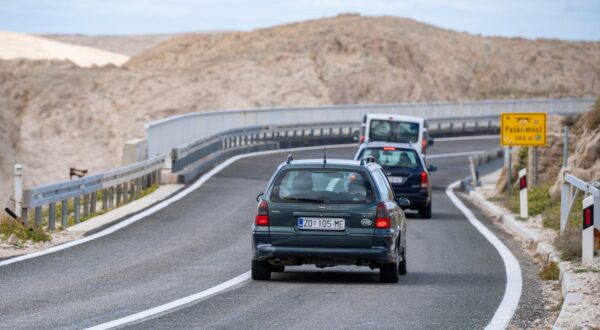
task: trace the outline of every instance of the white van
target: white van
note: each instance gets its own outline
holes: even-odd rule
[[[425,119],[418,117],[401,115],[385,114],[364,114],[359,142],[364,143],[376,141],[400,143],[412,143],[416,149],[420,151],[421,154],[425,154],[428,146],[433,144],[433,140],[428,139]]]

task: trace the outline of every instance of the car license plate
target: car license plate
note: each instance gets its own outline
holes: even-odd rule
[[[403,184],[406,179],[406,177],[398,176],[391,176],[389,177],[388,178],[390,182],[390,183]]]
[[[345,230],[345,219],[341,218],[321,218],[299,217],[298,220],[298,228],[304,230]]]

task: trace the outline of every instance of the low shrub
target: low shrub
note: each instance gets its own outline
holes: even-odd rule
[[[51,236],[46,233],[42,228],[34,224],[24,225],[17,221],[10,219],[4,219],[0,220],[0,234],[7,238],[13,234],[15,234],[20,240],[24,241],[31,240],[37,242],[47,241],[51,240]]]
[[[571,226],[567,226],[563,234],[557,236],[554,244],[558,249],[562,260],[573,261],[581,258],[582,241],[581,234],[581,229],[576,229]]]
[[[545,185],[540,185],[540,186],[528,188],[528,199],[529,215],[536,215],[540,214],[550,206],[552,202],[551,197],[549,193],[549,187]]]
[[[600,98],[598,98],[595,103],[594,106],[591,111],[587,113],[585,120],[588,129],[592,130],[597,129],[600,125]]]
[[[539,273],[540,278],[547,281],[552,280],[559,280],[560,271],[559,270],[558,264],[555,262],[550,262],[541,269]]]

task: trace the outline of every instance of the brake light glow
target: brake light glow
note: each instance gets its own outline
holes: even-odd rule
[[[394,147],[384,147],[383,150],[386,151],[393,151],[397,149]]]
[[[257,214],[255,218],[255,225],[258,226],[268,226],[269,224],[268,209],[268,203],[264,200],[262,200],[259,204],[257,210]]]
[[[375,228],[380,229],[385,229],[390,228],[390,220],[388,211],[386,205],[382,202],[377,205],[376,219],[375,222]]]
[[[364,143],[365,137],[365,136],[361,134],[360,137],[360,143]]]
[[[428,176],[426,172],[424,171],[422,171],[421,174],[421,188],[427,188],[429,187]]]
[[[428,143],[429,142],[425,139],[423,139],[422,142],[422,152],[425,153]]]

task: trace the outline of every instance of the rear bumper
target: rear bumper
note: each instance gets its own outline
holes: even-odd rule
[[[397,259],[397,253],[394,248],[391,252],[388,248],[384,247],[358,248],[343,248],[321,247],[305,247],[283,246],[273,246],[270,244],[260,244],[255,246],[253,260],[265,260],[273,258],[297,258],[303,263],[318,263],[325,262],[335,264],[351,264],[360,259],[367,259],[377,263],[394,263]]]
[[[418,192],[412,193],[408,193],[400,191],[394,189],[396,197],[403,197],[408,199],[411,203],[408,209],[417,209],[422,208],[429,204],[431,200],[428,190],[423,190]]]

